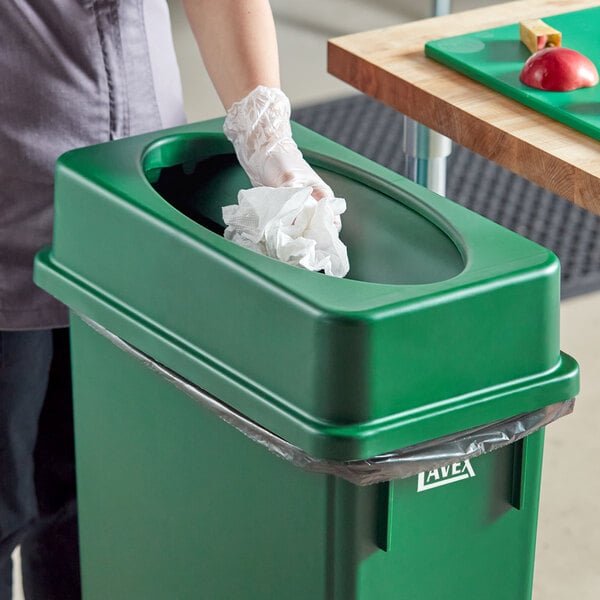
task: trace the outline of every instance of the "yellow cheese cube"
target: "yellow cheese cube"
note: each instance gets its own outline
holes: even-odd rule
[[[561,46],[562,40],[562,36],[561,32],[548,25],[540,19],[532,19],[520,22],[519,26],[520,32],[520,40],[529,50],[532,54],[546,47],[554,47]]]

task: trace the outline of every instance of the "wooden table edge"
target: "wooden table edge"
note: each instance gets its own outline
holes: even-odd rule
[[[593,6],[598,2],[556,0],[552,2],[535,0],[513,2],[335,38],[328,41],[328,72],[362,92],[439,132],[471,150],[525,178],[600,215],[600,147],[597,141],[512,100],[424,56],[424,43],[430,39],[450,36],[513,23],[521,18],[550,15]],[[432,91],[431,81],[436,82],[436,90]],[[435,91],[444,89],[444,97]],[[470,103],[469,97],[477,100]]]

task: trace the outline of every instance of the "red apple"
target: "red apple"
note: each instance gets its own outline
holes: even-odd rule
[[[599,80],[598,71],[592,62],[586,57],[577,51],[563,47],[550,47],[538,51],[531,55],[524,65],[520,75],[520,81],[526,85],[535,88],[548,91],[569,91],[584,87],[590,87],[596,85]]]

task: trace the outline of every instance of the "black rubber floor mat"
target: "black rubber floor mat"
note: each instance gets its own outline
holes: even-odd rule
[[[554,251],[561,261],[562,297],[564,298],[600,289],[600,217],[528,181],[454,143],[452,154],[448,160],[447,197]],[[399,173],[403,173],[404,159],[402,148],[403,116],[396,111],[366,96],[354,95],[349,97],[296,109],[291,116],[295,121]]]

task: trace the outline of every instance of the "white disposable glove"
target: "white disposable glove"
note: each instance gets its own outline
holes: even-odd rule
[[[238,159],[254,186],[281,187],[313,187],[312,195],[318,200],[325,197],[334,197],[333,191],[306,162],[292,137],[290,122],[291,107],[289,99],[280,89],[258,86],[243,99],[233,104],[227,112],[224,127],[224,131],[228,139],[233,143]],[[341,227],[337,217],[336,227]]]

